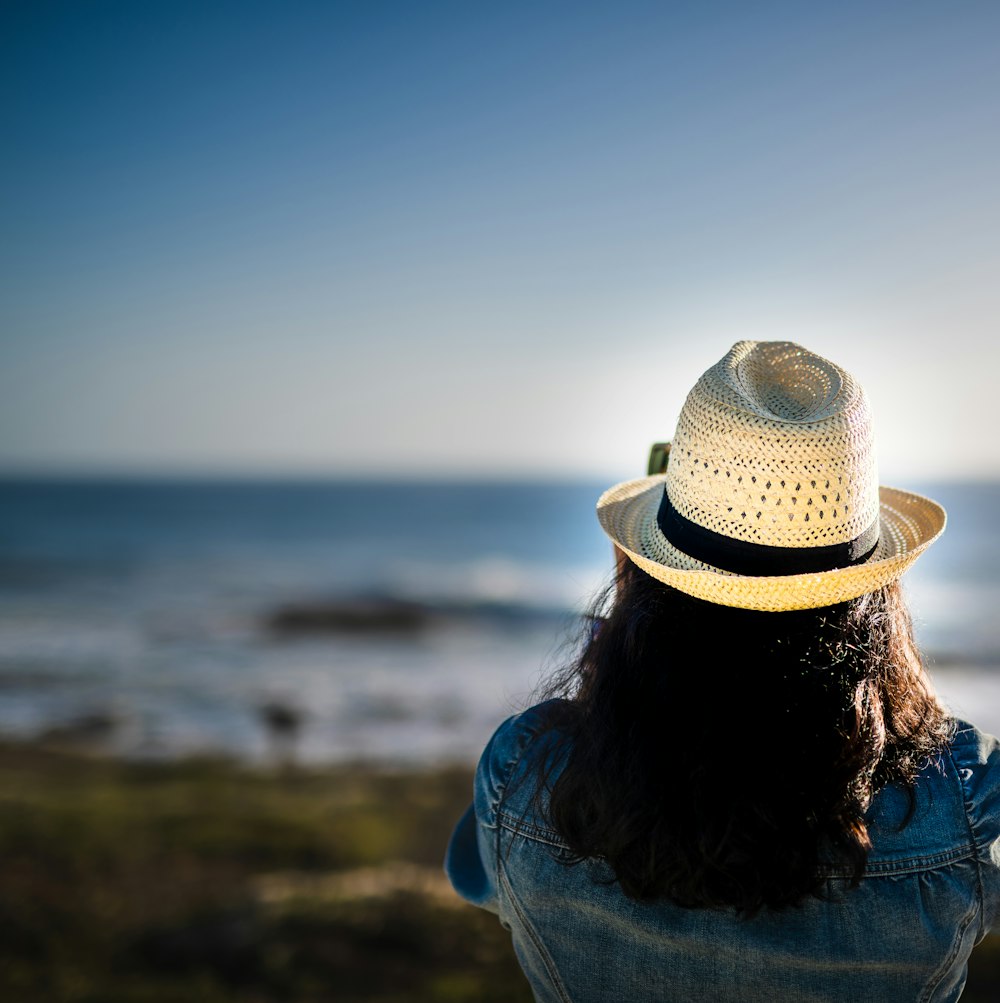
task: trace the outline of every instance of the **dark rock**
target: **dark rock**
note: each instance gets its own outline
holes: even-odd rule
[[[266,619],[267,627],[276,633],[285,634],[331,632],[346,633],[414,632],[424,629],[432,618],[432,610],[421,604],[404,600],[373,598],[359,598],[319,603],[288,605],[277,610]]]

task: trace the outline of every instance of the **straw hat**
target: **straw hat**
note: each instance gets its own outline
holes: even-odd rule
[[[690,595],[719,604],[763,611],[780,611],[833,605],[872,591],[897,579],[943,531],[946,519],[943,508],[926,497],[879,485],[869,406],[863,387],[836,365],[793,343],[741,341],[699,379],[685,401],[667,456],[666,473],[621,483],[602,494],[596,509],[604,531],[635,564],[651,576]]]

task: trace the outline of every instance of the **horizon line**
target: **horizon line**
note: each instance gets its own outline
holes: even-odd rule
[[[90,468],[68,465],[63,467],[0,467],[0,485],[16,483],[121,483],[292,483],[491,484],[578,484],[611,486],[629,480],[644,477],[643,473],[554,470],[526,468],[456,470],[447,468],[382,470],[364,467],[335,469],[281,469],[247,468],[213,469],[202,467],[104,467]],[[906,478],[912,485],[988,485],[1000,483],[1000,474],[954,472],[927,478]]]

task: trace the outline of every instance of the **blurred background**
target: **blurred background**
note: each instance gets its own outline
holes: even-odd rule
[[[643,472],[650,442],[669,438],[685,394],[698,375],[741,338],[794,339],[855,373],[873,399],[883,482],[929,493],[949,509],[949,530],[907,578],[919,634],[941,693],[956,712],[1000,733],[1000,446],[995,415],[1000,253],[999,9],[991,3],[694,4],[94,3],[7,2],[0,12],[0,358],[0,858],[6,860],[0,978],[23,999],[514,999],[524,992],[504,941],[440,888],[436,865],[483,742],[567,654],[578,615],[607,577],[611,557],[592,510],[603,487]]]

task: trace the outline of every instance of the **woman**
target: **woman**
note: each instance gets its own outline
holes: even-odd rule
[[[615,587],[575,665],[552,685],[552,699],[505,722],[487,745],[476,775],[474,803],[453,834],[445,867],[457,891],[472,902],[499,914],[538,1000],[954,1000],[962,993],[970,950],[1000,919],[1000,749],[996,740],[948,717],[934,695],[913,640],[898,577],[944,530],[944,510],[918,495],[878,486],[868,406],[862,387],[835,365],[790,343],[740,342],[700,379],[684,403],[664,473],[619,485],[601,496],[597,512],[620,557]]]

